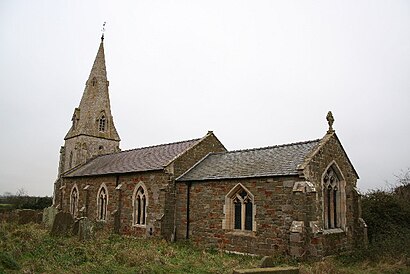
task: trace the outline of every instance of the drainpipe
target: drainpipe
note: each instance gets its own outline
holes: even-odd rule
[[[190,198],[191,182],[188,182],[187,185],[187,196],[186,213],[186,239],[189,239],[189,235],[190,215]]]

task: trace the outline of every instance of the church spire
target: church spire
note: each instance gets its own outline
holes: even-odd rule
[[[104,45],[103,35],[92,67],[78,108],[75,108],[72,118],[72,125],[64,139],[65,141],[64,152],[67,156],[64,161],[63,172],[79,164],[83,163],[95,155],[111,153],[118,151],[120,138],[115,128],[111,111],[107,75],[105,60]]]
[[[101,39],[100,45],[92,68],[89,76],[88,81],[92,80],[95,76],[98,80],[99,79],[107,81],[107,76],[105,60],[104,46],[103,39],[104,41],[104,36],[102,36]]]

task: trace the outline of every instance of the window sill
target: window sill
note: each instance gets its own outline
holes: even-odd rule
[[[327,229],[323,230],[323,234],[325,235],[334,234],[344,233],[345,231],[343,229],[339,228],[335,228],[331,229]]]
[[[239,230],[232,230],[228,232],[225,234],[237,236],[256,237],[255,232],[255,231]]]
[[[137,224],[133,224],[132,227],[139,228],[146,228],[146,227],[145,223],[144,225]]]

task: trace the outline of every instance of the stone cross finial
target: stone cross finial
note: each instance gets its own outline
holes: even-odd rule
[[[331,111],[329,111],[326,117],[326,118],[328,122],[329,128],[327,132],[330,133],[334,132],[334,129],[332,127],[334,122],[334,118]]]

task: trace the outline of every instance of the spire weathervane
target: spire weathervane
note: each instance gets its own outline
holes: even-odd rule
[[[104,22],[103,25],[101,32],[102,32],[101,40],[103,41],[104,39],[105,28],[106,22]]]
[[[333,126],[332,128],[334,122],[334,118],[332,113],[333,112],[329,111],[326,117],[326,119],[328,122],[329,128],[327,132],[327,133],[331,133],[334,132]]]

